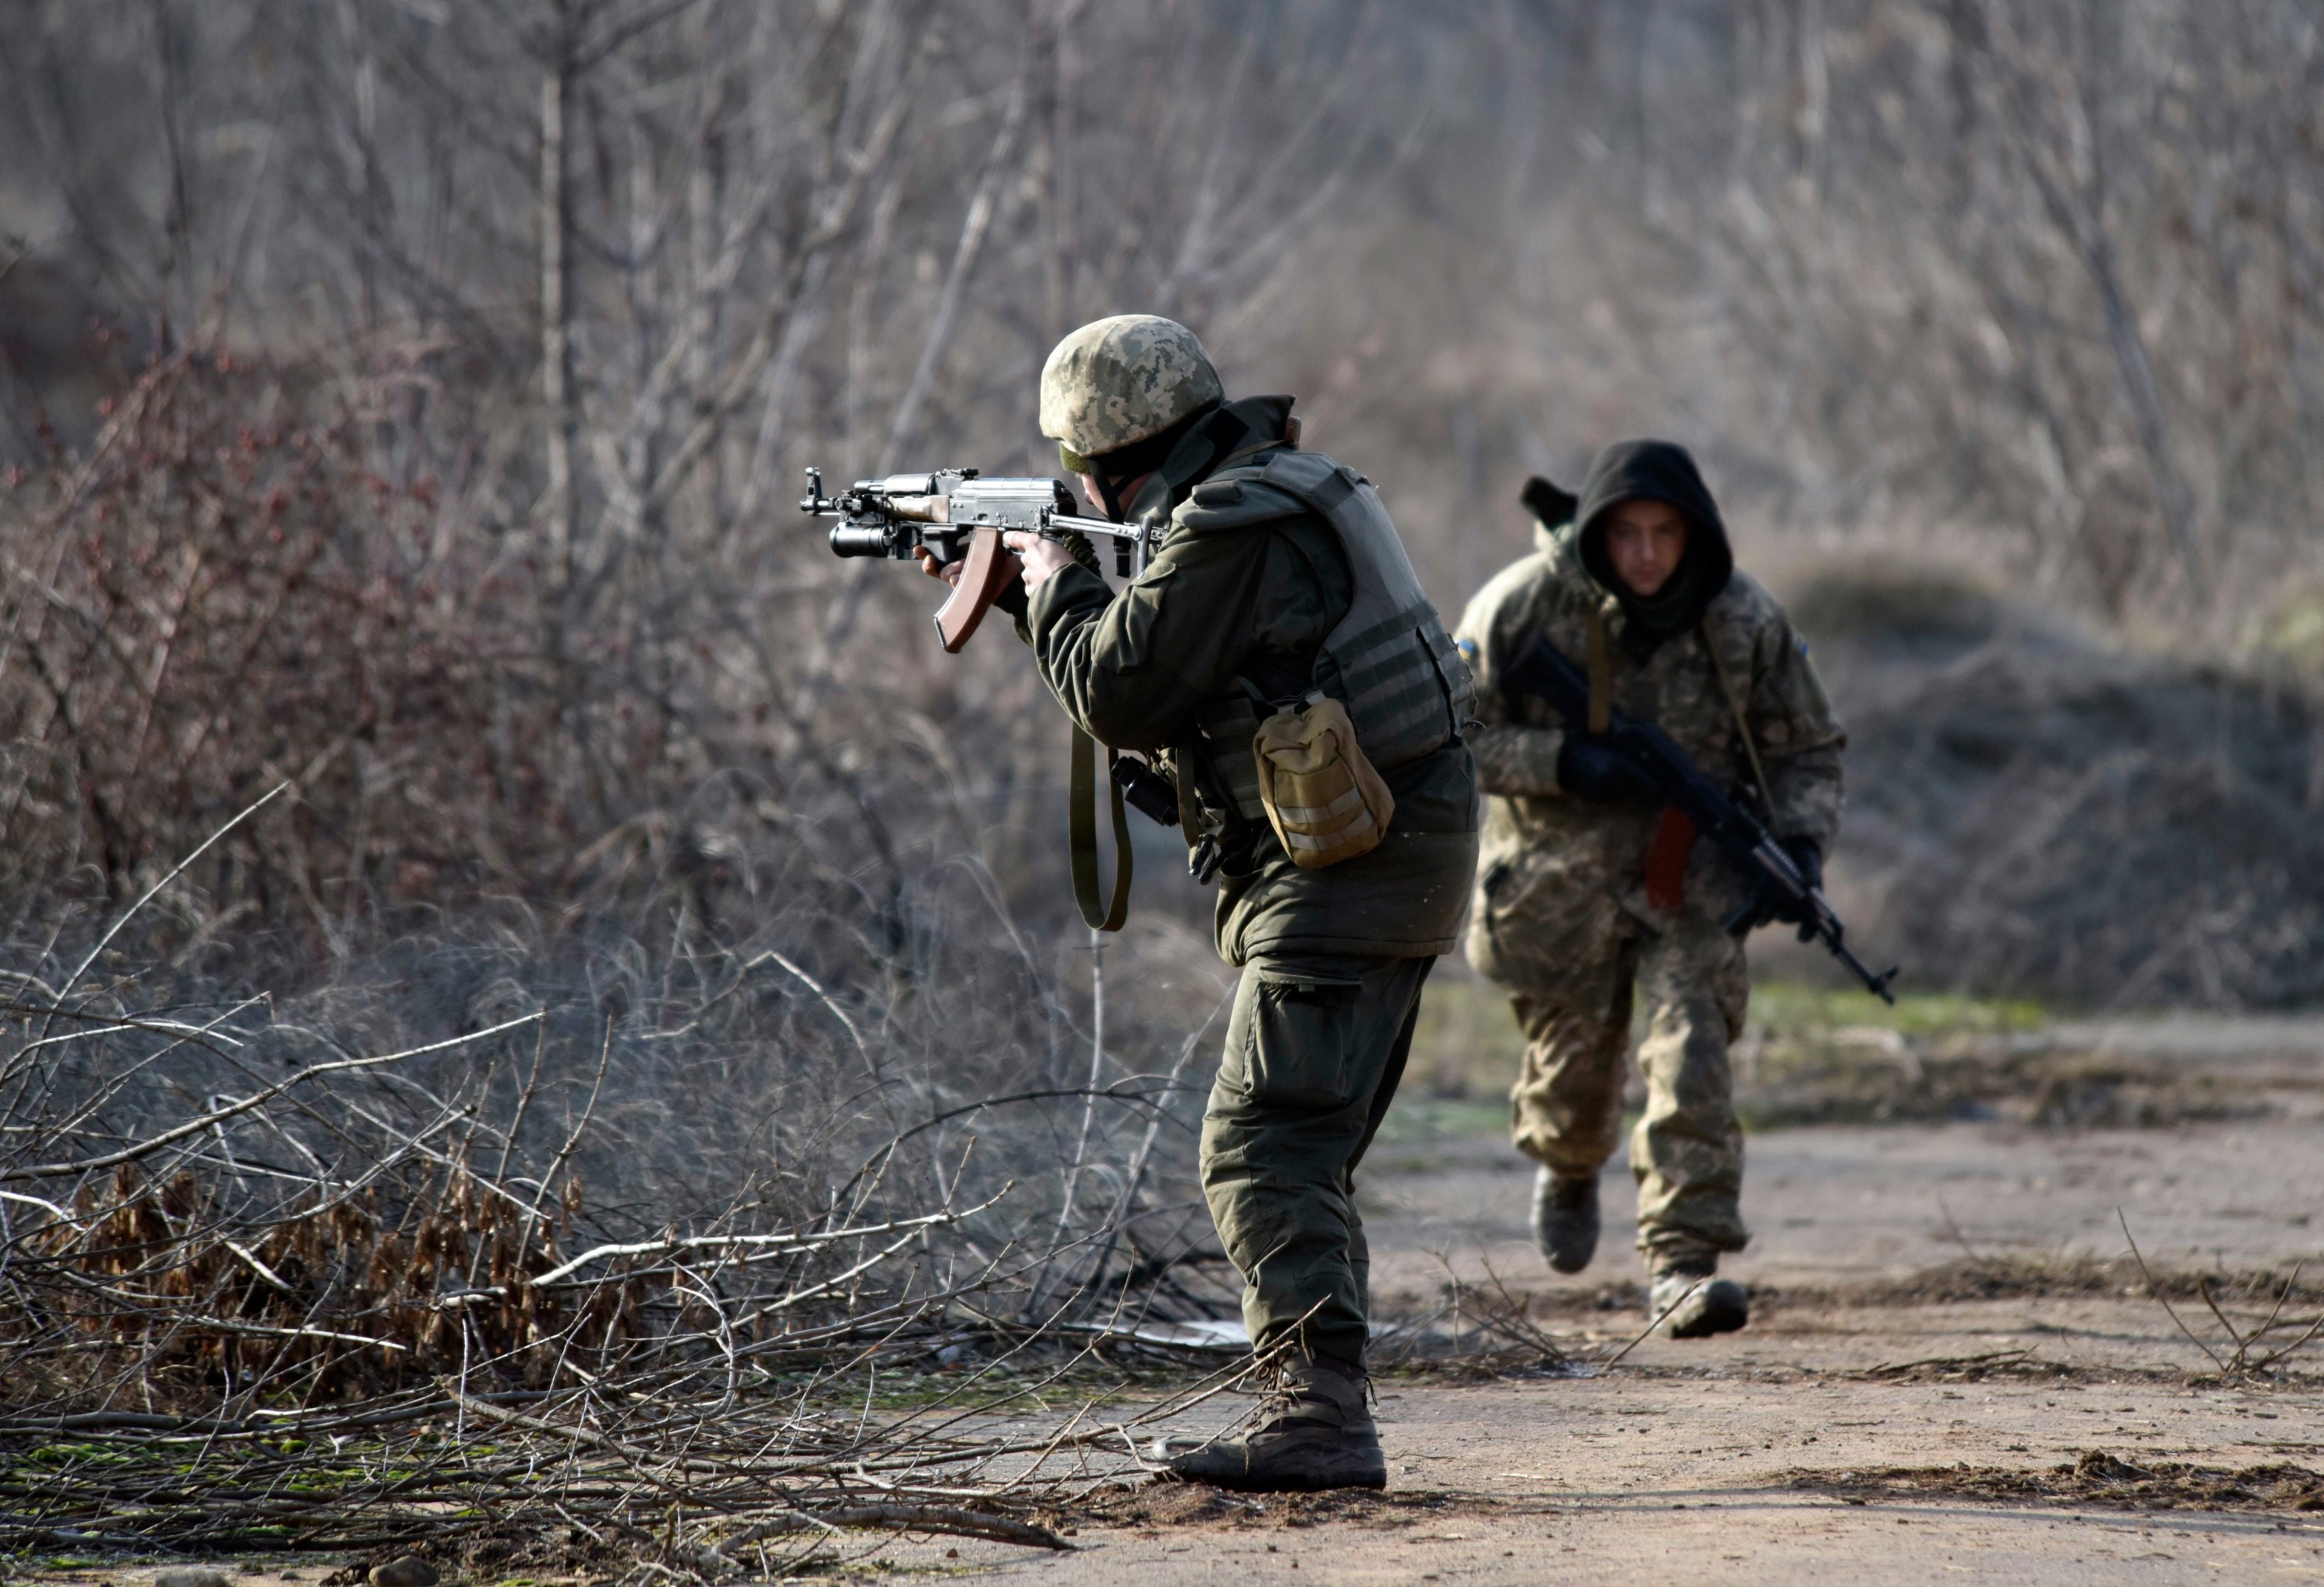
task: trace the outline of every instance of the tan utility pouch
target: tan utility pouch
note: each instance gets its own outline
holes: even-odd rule
[[[1305,697],[1298,707],[1280,709],[1261,723],[1253,742],[1261,802],[1287,853],[1298,867],[1315,871],[1368,853],[1382,842],[1395,808],[1392,795],[1359,745],[1352,724],[1342,703],[1316,692]]]

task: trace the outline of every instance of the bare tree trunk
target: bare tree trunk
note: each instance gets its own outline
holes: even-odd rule
[[[1026,111],[1028,82],[1021,75],[1013,86],[985,169],[967,209],[953,260],[915,368],[891,419],[889,434],[874,474],[892,473],[904,449],[916,439],[918,418],[957,323],[964,294],[985,241]]]
[[[2197,530],[2194,496],[2175,460],[2169,417],[2144,338],[2125,290],[2107,216],[2107,170],[2096,62],[2082,61],[2072,90],[2059,94],[2061,112],[2069,118],[2069,147],[2079,149],[2087,171],[2062,177],[2051,164],[2057,152],[2032,101],[2044,91],[2037,75],[2012,60],[1974,5],[1954,5],[1943,14],[1957,42],[1995,75],[2003,112],[2010,124],[2016,161],[2025,170],[2047,217],[2071,252],[2098,300],[2118,387],[2154,484],[2157,505],[2194,605],[2206,604],[2209,589]]]
[[[165,354],[173,348],[176,326],[194,322],[192,225],[183,141],[180,128],[177,63],[166,0],[152,0],[152,20],[160,95],[160,111],[168,164],[168,189],[162,228],[166,244],[161,277],[157,347]],[[178,309],[181,299],[186,307],[182,315]]]
[[[2023,148],[2024,161],[2052,220],[2072,248],[2098,297],[2121,390],[2152,475],[2165,529],[2179,557],[2192,600],[2199,607],[2208,600],[2208,583],[2195,529],[2193,494],[2177,466],[2172,451],[2169,419],[2144,340],[2122,285],[2115,249],[2103,210],[2103,191],[2073,195],[2043,162],[2039,150]],[[2098,128],[2089,128],[2095,165]]]
[[[688,239],[688,290],[692,297],[687,380],[690,399],[689,422],[698,422],[707,411],[718,333],[720,300],[713,281],[719,252],[717,223],[724,201],[725,145],[724,131],[724,80],[706,99],[701,132],[687,187]],[[706,460],[706,493],[712,522],[724,522],[729,502],[727,448],[719,447]],[[708,12],[705,12],[704,38],[708,44]]]
[[[547,419],[547,488],[543,504],[552,563],[561,582],[570,578],[576,536],[578,504],[573,457],[579,426],[573,383],[570,254],[572,233],[567,126],[574,79],[574,25],[571,0],[554,0],[555,22],[549,56],[541,78],[539,197],[541,392]]]
[[[2175,463],[2168,416],[2145,342],[2122,290],[2110,242],[2101,230],[2084,251],[2084,261],[2100,300],[2109,341],[2128,406],[2153,476],[2165,527],[2178,554],[2193,603],[2200,607],[2209,600],[2208,580],[2196,530],[2193,494]]]
[[[1054,0],[1047,39],[1050,59],[1045,62],[1038,165],[1046,178],[1047,217],[1044,291],[1044,334],[1051,346],[1065,334],[1074,308],[1078,235],[1073,162],[1075,143],[1073,119],[1079,67],[1074,32],[1086,0]]]

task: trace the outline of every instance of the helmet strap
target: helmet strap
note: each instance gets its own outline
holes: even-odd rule
[[[1120,501],[1114,478],[1101,468],[1091,473],[1088,476],[1096,488],[1108,518],[1118,524],[1127,521],[1123,503]]]

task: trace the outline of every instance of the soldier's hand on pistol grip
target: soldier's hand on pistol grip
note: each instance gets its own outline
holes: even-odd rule
[[[1065,567],[1075,563],[1097,572],[1097,555],[1085,536],[1076,533],[1059,540],[1028,532],[1011,531],[1003,534],[1002,544],[1019,556],[1024,565],[1023,584],[1028,592],[1037,590],[1051,577]]]
[[[1600,740],[1569,732],[1559,752],[1556,772],[1560,789],[1569,795],[1602,803],[1647,806],[1660,802],[1654,782],[1631,758]]]
[[[1034,568],[1035,558],[1027,555],[1021,542],[1050,548],[1061,548],[1074,561],[1093,572],[1101,571],[1096,550],[1087,536],[1077,531],[1055,539],[1032,535],[1004,535],[1003,543],[1018,552],[1026,567],[1023,578],[1002,588],[992,604],[1011,618],[1021,618],[1026,611],[1028,595],[1056,569],[1055,566],[1044,566],[1037,575]],[[965,565],[959,560],[942,564],[935,551],[925,546],[917,548],[922,571],[956,587]],[[1038,559],[1046,564],[1052,559],[1043,556]]]
[[[961,560],[941,563],[936,553],[925,546],[916,548],[923,572],[957,588],[966,565]],[[992,603],[993,607],[1013,620],[1021,620],[1027,610],[1027,590],[1023,581],[1019,580],[1005,584],[996,595]]]

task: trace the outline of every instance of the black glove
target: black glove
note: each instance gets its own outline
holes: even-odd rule
[[[1560,790],[1580,798],[1609,804],[1652,805],[1660,802],[1654,782],[1632,759],[1599,739],[1569,733],[1559,752],[1556,771]]]
[[[1808,941],[1812,936],[1811,909],[1804,899],[1794,900],[1779,896],[1771,887],[1758,911],[1761,921],[1778,921],[1800,927],[1800,940]],[[1821,890],[1823,871],[1820,849],[1812,838],[1793,837],[1778,840],[1808,889]]]

